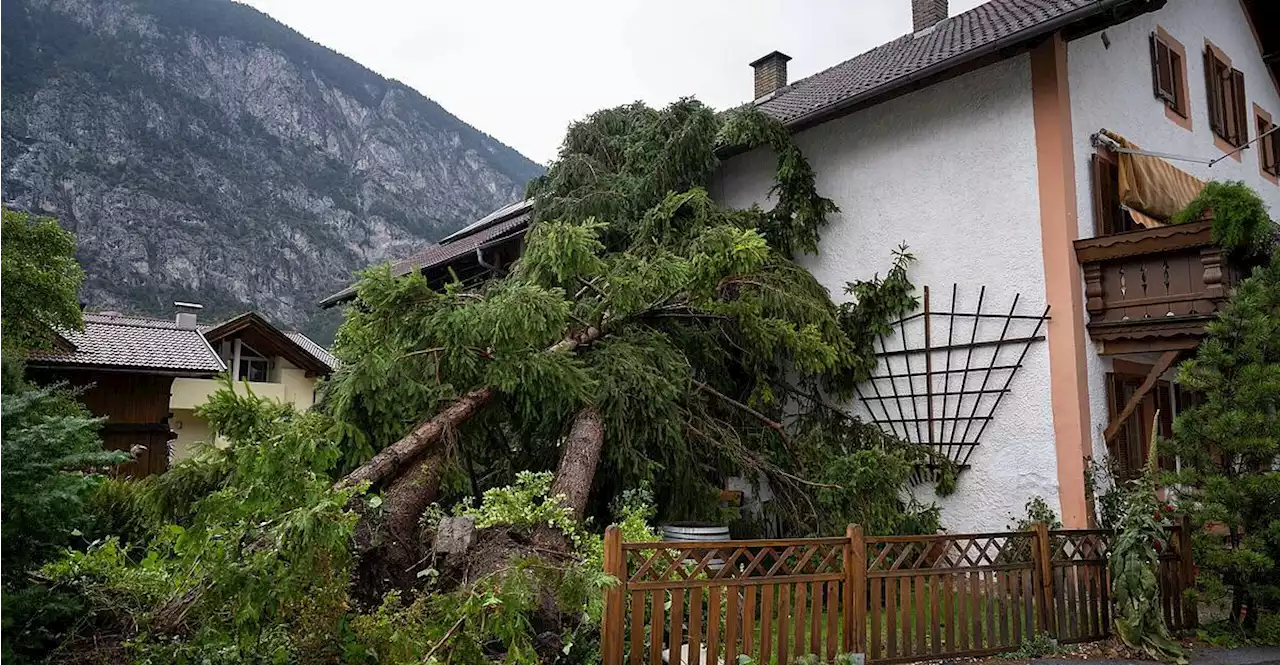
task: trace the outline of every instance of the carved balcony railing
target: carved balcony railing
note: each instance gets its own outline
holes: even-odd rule
[[[1220,248],[1211,241],[1211,221],[1173,225],[1075,241],[1075,250],[1083,271],[1091,337],[1102,345],[1102,354],[1112,354],[1193,348],[1204,335],[1206,323],[1219,312],[1239,274]]]

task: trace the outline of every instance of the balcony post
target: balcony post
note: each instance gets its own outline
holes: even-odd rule
[[[1105,310],[1105,304],[1103,296],[1102,275],[1102,264],[1098,262],[1088,262],[1083,265],[1083,275],[1085,283],[1086,309],[1092,315]]]
[[[1205,287],[1205,297],[1211,299],[1219,299],[1224,297],[1222,262],[1222,249],[1214,244],[1200,249],[1200,256],[1203,269],[1203,280]]]

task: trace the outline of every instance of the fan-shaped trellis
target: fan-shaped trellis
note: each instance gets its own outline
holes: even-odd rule
[[[958,285],[953,285],[949,311],[932,311],[929,286],[924,287],[923,310],[890,324],[902,346],[892,349],[882,335],[877,367],[857,392],[873,422],[906,441],[930,446],[936,454],[965,468],[1009,388],[1032,343],[1046,339],[1041,332],[1050,310],[1047,305],[1040,314],[1018,314],[1019,294],[1015,295],[1007,311],[984,311],[986,290],[984,285],[978,293],[976,307],[971,311],[958,311]],[[926,468],[919,471],[917,481],[931,475]]]

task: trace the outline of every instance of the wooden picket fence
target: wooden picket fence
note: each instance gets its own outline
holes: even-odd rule
[[[1033,531],[919,536],[864,536],[860,527],[850,525],[844,537],[784,540],[623,543],[616,526],[606,530],[604,566],[620,583],[606,590],[602,640],[603,665],[641,664],[736,665],[741,654],[758,663],[785,665],[796,657],[812,653],[829,662],[839,653],[864,653],[870,663],[893,663],[1014,651],[1040,631],[1066,643],[1108,638],[1112,626],[1106,553],[1113,533],[1100,530],[1049,530],[1041,523]],[[1170,528],[1170,546],[1161,555],[1161,595],[1165,620],[1175,631],[1196,626],[1194,604],[1183,602],[1184,591],[1195,582],[1186,520]]]

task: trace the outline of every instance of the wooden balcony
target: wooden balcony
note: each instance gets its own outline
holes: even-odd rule
[[[1206,324],[1219,312],[1239,274],[1219,248],[1211,242],[1211,221],[1173,225],[1075,241],[1075,250],[1084,274],[1090,336],[1099,343],[1104,355],[1163,351],[1194,348],[1205,333]]]

